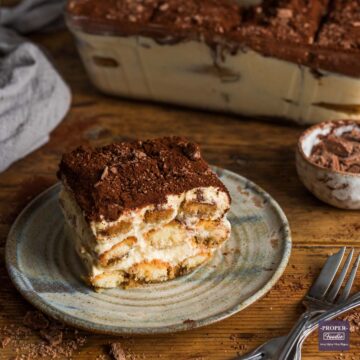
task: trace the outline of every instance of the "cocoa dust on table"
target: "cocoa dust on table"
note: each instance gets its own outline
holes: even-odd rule
[[[23,320],[23,325],[6,325],[0,329],[0,342],[3,349],[11,345],[15,350],[14,360],[31,360],[37,358],[57,359],[70,358],[84,346],[86,342],[86,337],[77,330],[72,328],[67,327],[59,322],[48,318],[39,311],[28,311]]]

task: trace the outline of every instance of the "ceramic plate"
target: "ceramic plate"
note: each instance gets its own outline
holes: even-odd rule
[[[283,272],[287,264],[291,249],[291,240],[288,222],[279,205],[266,193],[253,183],[238,175],[226,170],[214,169],[230,191],[232,202],[229,218],[232,225],[231,237],[216,254],[212,261],[199,268],[190,274],[165,283],[147,285],[127,290],[119,289],[106,290],[99,293],[95,292],[82,281],[84,270],[74,250],[70,239],[66,237],[63,230],[64,220],[57,201],[60,185],[57,184],[40,195],[27,206],[16,220],[9,234],[6,247],[6,259],[8,271],[15,286],[26,299],[43,312],[70,325],[91,331],[112,334],[144,334],[173,332],[203,326],[223,319],[245,308],[260,298],[271,289]]]

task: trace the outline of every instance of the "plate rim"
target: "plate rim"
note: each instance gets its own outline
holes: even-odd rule
[[[47,315],[70,326],[94,333],[114,335],[147,335],[173,333],[203,327],[223,320],[243,310],[267,294],[280,278],[286,269],[291,254],[292,244],[292,238],[289,222],[284,212],[276,200],[259,186],[250,180],[232,171],[216,166],[211,166],[216,173],[220,172],[239,179],[244,184],[253,190],[258,194],[268,200],[282,224],[284,245],[281,255],[281,259],[275,271],[265,285],[245,300],[237,304],[231,308],[199,320],[194,320],[190,322],[156,327],[138,327],[134,328],[119,326],[92,323],[91,320],[79,318],[61,311],[57,307],[48,305],[36,292],[29,292],[23,285],[22,278],[16,273],[17,251],[17,243],[16,234],[18,226],[25,214],[43,197],[48,196],[60,186],[60,181],[46,189],[29,202],[19,214],[11,226],[6,240],[5,249],[5,260],[6,268],[12,283],[20,294],[33,306]]]

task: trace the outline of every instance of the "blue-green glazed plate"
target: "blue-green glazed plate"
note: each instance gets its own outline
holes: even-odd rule
[[[63,230],[64,220],[57,201],[60,185],[56,184],[41,194],[24,209],[11,228],[6,245],[6,261],[9,274],[15,286],[28,301],[45,313],[69,325],[95,332],[113,334],[143,334],[166,333],[204,326],[226,318],[252,304],[271,289],[285,270],[291,251],[291,239],[288,221],[280,207],[268,194],[248,180],[230,171],[214,168],[217,173],[229,190],[232,198],[232,205],[228,216],[232,226],[231,237],[216,254],[213,259],[190,274],[165,283],[151,284],[125,290],[121,289],[113,289],[96,292],[83,282],[84,269],[72,246],[71,239],[67,238]]]

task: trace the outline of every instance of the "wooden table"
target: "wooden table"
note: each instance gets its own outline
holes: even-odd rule
[[[119,99],[102,95],[90,84],[79,58],[72,39],[67,31],[55,34],[34,36],[33,40],[47,48],[60,72],[71,87],[73,98],[70,112],[52,134],[49,143],[25,158],[15,163],[0,176],[0,327],[9,324],[22,324],[23,316],[31,307],[15,290],[7,275],[4,262],[4,247],[9,228],[21,209],[34,197],[56,181],[55,173],[62,153],[84,143],[96,145],[132,138],[145,138],[173,134],[187,136],[201,144],[206,159],[211,163],[239,173],[260,185],[278,201],[287,215],[292,228],[293,248],[289,265],[281,280],[264,298],[243,311],[219,323],[204,328],[168,336],[136,337],[132,339],[122,339],[101,335],[87,334],[87,342],[73,358],[78,359],[95,359],[98,355],[107,353],[106,344],[117,340],[129,347],[134,354],[147,359],[232,359],[236,354],[252,348],[272,337],[285,333],[303,310],[300,301],[309,285],[328,255],[344,244],[359,248],[360,235],[359,212],[338,210],[322,203],[307,192],[297,177],[294,162],[294,151],[298,136],[303,129],[291,125],[266,123],[222,114],[216,114],[163,105]],[[318,353],[316,334],[308,340],[304,349],[304,359],[360,359],[360,334],[351,333],[351,350],[340,357],[338,353]],[[14,355],[14,347],[7,346],[0,350],[0,359],[8,359]],[[356,285],[359,290],[360,282],[359,276]]]

